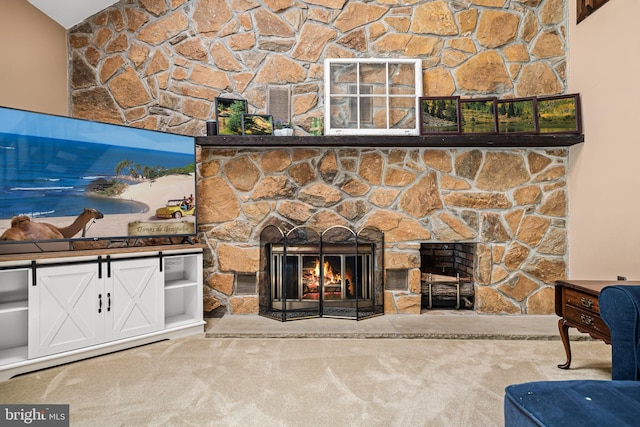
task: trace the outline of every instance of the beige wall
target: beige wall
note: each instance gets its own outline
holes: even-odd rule
[[[16,108],[61,115],[69,115],[68,98],[68,77],[66,33],[65,29],[25,0],[1,0],[0,5],[0,67],[0,106]]]
[[[611,1],[578,25],[575,24],[575,2],[571,2],[568,90],[581,93],[582,100],[585,143],[571,148],[569,183],[569,279],[615,279],[617,275],[628,276],[629,280],[640,280],[640,139],[638,135],[640,91],[640,35],[636,17],[640,15],[640,1]]]

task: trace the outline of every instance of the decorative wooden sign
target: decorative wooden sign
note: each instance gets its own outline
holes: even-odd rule
[[[133,222],[128,224],[128,236],[149,236],[173,234],[194,234],[195,228],[195,223],[186,221],[178,222]]]

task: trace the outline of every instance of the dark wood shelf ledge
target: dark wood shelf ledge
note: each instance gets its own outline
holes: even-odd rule
[[[567,147],[584,142],[584,134],[497,134],[493,135],[440,135],[418,136],[259,136],[224,135],[195,137],[195,143],[200,146],[221,147],[304,147],[419,147],[448,148],[452,147],[505,148],[550,147]]]

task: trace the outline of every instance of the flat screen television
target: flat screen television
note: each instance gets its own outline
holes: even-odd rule
[[[107,247],[115,242],[140,242],[145,239],[156,241],[169,237],[174,244],[175,237],[190,241],[196,234],[195,142],[193,137],[0,107],[0,254],[74,249],[78,242],[106,242]]]

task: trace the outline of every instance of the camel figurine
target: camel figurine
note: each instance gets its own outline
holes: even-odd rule
[[[84,228],[86,224],[95,219],[100,219],[104,217],[102,213],[94,209],[86,208],[81,213],[70,226],[60,228],[48,223],[30,221],[32,219],[26,215],[20,215],[13,218],[11,222],[11,227],[0,236],[0,240],[37,240],[56,239],[71,238],[83,229],[83,238],[85,233]]]

